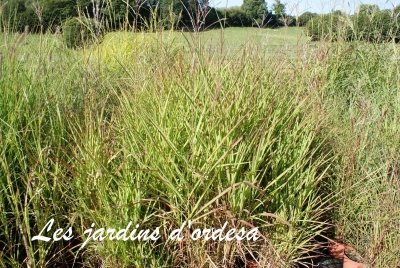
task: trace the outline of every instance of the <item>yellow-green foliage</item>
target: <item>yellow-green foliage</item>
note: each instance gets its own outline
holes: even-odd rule
[[[108,33],[97,47],[93,47],[90,51],[88,60],[95,63],[99,61],[102,67],[111,71],[119,70],[123,66],[128,66],[135,62],[147,59],[156,57],[161,50],[162,47],[172,47],[173,39],[168,36],[161,38],[156,34],[123,32],[115,32],[111,33]]]

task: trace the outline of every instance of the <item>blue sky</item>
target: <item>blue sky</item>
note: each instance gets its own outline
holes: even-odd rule
[[[391,9],[392,7],[400,4],[400,0],[377,0],[373,1],[369,0],[327,0],[281,0],[281,2],[286,4],[287,9],[287,13],[294,15],[296,14],[296,5],[300,14],[307,11],[311,12],[322,13],[327,13],[332,10],[343,10],[343,9],[347,12],[353,13],[356,7],[362,4],[376,4],[382,9]],[[242,5],[243,0],[210,0],[210,5],[215,7],[238,6]],[[266,0],[269,9],[271,9],[272,4],[276,1],[272,0]]]

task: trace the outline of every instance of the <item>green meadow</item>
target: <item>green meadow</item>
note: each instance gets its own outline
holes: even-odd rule
[[[378,44],[361,42],[310,42],[300,27],[273,29],[241,28],[215,29],[199,33],[164,31],[153,33],[112,32],[83,49],[67,49],[61,37],[51,34],[32,35],[4,33],[0,38],[0,223],[0,267],[255,267],[297,267],[320,251],[323,241],[340,241],[352,247],[351,258],[372,267],[395,267],[399,265],[400,230],[400,105],[399,46],[393,43]],[[227,222],[226,230],[243,228],[246,232],[258,227],[257,239],[192,239],[196,229],[220,229]],[[101,238],[109,229],[122,230],[131,222],[128,233],[135,228],[159,233],[158,239],[145,241]],[[182,228],[182,240],[170,239],[172,230]],[[31,239],[39,235],[49,237],[49,242]],[[97,230],[95,237],[82,245]],[[53,226],[46,225],[53,218]]]

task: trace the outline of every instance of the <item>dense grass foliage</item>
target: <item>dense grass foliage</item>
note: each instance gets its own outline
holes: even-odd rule
[[[379,6],[367,5],[362,5],[358,7],[357,11],[353,16],[340,11],[335,11],[329,14],[315,15],[310,14],[306,17],[308,20],[306,24],[307,34],[309,36],[314,40],[327,40],[332,41],[343,40],[350,41],[359,40],[370,42],[388,42],[394,40],[396,43],[400,41],[400,30],[399,26],[400,20],[400,6],[396,6],[391,10],[379,10]]]
[[[323,90],[330,112],[335,153],[341,156],[338,163],[335,167],[344,196],[343,202],[337,212],[337,235],[360,251],[363,261],[377,267],[394,267],[399,265],[399,235],[393,231],[399,229],[399,210],[400,200],[398,196],[399,182],[400,129],[398,123],[400,111],[398,46],[393,44],[383,45],[366,45],[358,43],[347,44],[345,49],[339,46],[331,53],[326,53],[325,63],[326,74],[321,78],[324,82]]]
[[[327,236],[350,243],[364,257],[363,262],[379,267],[393,267],[399,264],[397,258],[400,242],[397,235],[400,203],[398,193],[400,138],[399,127],[398,62],[393,56],[399,53],[397,46],[335,43],[312,45],[302,42],[288,54],[283,45],[272,54],[266,48],[266,39],[257,37],[270,34],[269,30],[254,30],[254,38],[240,48],[230,49],[231,32],[224,37],[224,29],[202,34],[162,32],[152,34],[124,32],[108,33],[102,43],[70,51],[57,36],[8,35],[1,41],[0,74],[0,180],[1,188],[0,266],[47,267],[62,263],[84,263],[90,267],[157,267],[166,266],[199,267],[207,266],[230,267],[255,260],[263,267],[283,267],[299,263],[320,246],[315,239]],[[158,241],[91,241],[83,249],[79,249],[93,223],[96,228],[125,228],[130,221],[144,229],[161,229]],[[193,241],[187,236],[197,228],[220,228],[227,221],[230,228],[258,228],[263,237],[256,241]],[[52,217],[55,221],[51,234],[58,228],[72,228],[75,239],[68,241],[31,241]],[[189,219],[194,223],[181,242],[168,240],[168,233]],[[219,36],[218,42],[213,42],[211,32]]]

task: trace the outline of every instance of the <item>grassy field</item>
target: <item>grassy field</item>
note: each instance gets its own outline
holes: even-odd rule
[[[246,45],[254,45],[259,46],[267,52],[269,53],[284,52],[292,52],[297,50],[298,46],[306,44],[307,39],[301,28],[294,28],[296,27],[274,29],[266,28],[248,28],[245,27],[241,28],[227,28],[222,32],[219,30],[210,30],[205,32],[202,36],[204,45],[208,46],[213,45],[217,47],[223,46],[225,52],[237,52],[242,50]],[[191,40],[189,33],[183,33],[186,38],[178,37],[177,43],[184,45],[186,45],[186,39]]]
[[[1,35],[0,40],[0,205],[2,213],[0,220],[0,267],[58,267],[62,264],[90,267],[249,267],[256,262],[259,267],[281,267],[298,266],[325,245],[321,241],[341,241],[353,247],[352,257],[372,267],[395,267],[399,265],[400,237],[398,233],[400,221],[400,140],[399,47],[391,43],[384,44],[309,42],[299,28],[263,29],[230,28],[195,34],[186,32],[132,33],[128,32],[108,33],[100,43],[77,50],[67,49],[61,39],[53,35]],[[192,240],[195,229],[221,228],[226,221],[230,228],[258,228],[260,237],[257,241]],[[81,249],[82,243],[90,236],[89,229],[96,230],[98,240],[104,228],[124,229],[130,222],[140,230],[160,231],[157,241],[91,240]],[[168,234],[190,220],[191,228],[184,227],[181,242],[169,239]],[[52,234],[59,228],[64,229],[56,235],[74,238],[55,241]],[[40,233],[51,238],[49,242],[33,240]],[[55,221],[51,229],[44,228],[52,217]]]

